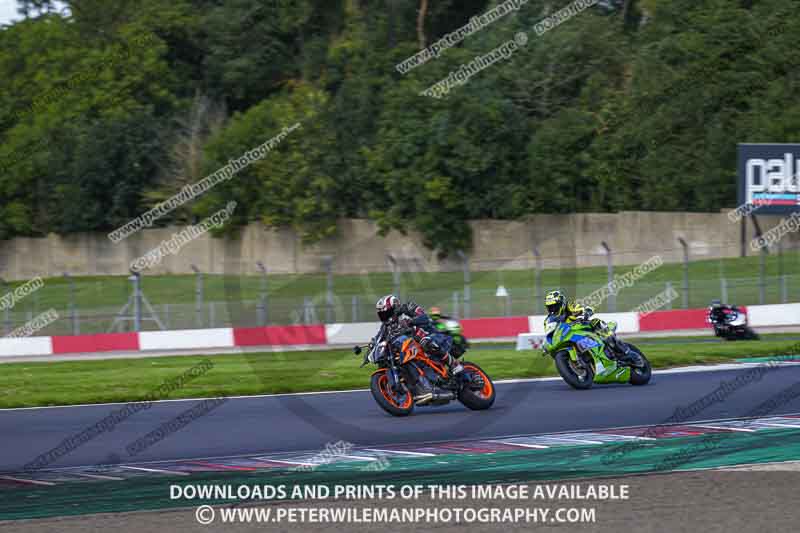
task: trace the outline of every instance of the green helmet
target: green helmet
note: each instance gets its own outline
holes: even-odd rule
[[[545,307],[548,313],[554,315],[562,315],[566,311],[567,303],[567,298],[560,290],[555,290],[547,293],[545,297]]]

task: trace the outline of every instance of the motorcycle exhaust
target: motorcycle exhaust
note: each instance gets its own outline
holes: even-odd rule
[[[448,391],[449,392],[434,391],[432,392],[428,392],[420,395],[415,398],[415,405],[424,405],[432,403],[446,403],[455,399],[455,393]]]

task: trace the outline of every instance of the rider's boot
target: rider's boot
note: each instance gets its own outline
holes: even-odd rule
[[[622,362],[637,367],[642,366],[643,362],[638,352],[632,350],[627,343],[616,341],[616,352],[618,355],[618,359]]]

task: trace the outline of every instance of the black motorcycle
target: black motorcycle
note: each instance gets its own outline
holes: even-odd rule
[[[707,320],[712,326],[716,336],[728,340],[758,340],[759,336],[747,324],[747,314],[745,310],[740,309],[734,305],[722,304],[718,301],[713,301],[708,310]]]

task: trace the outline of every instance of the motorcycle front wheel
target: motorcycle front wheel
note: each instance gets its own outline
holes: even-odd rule
[[[371,380],[370,389],[374,399],[378,405],[391,415],[400,417],[409,415],[413,412],[414,406],[413,396],[409,390],[404,387],[404,394],[398,394],[392,390],[386,370],[373,374]]]
[[[554,358],[557,370],[566,383],[576,389],[583,390],[591,388],[593,384],[594,376],[594,370],[588,365],[579,365],[571,359],[567,351],[560,351],[554,355]]]

